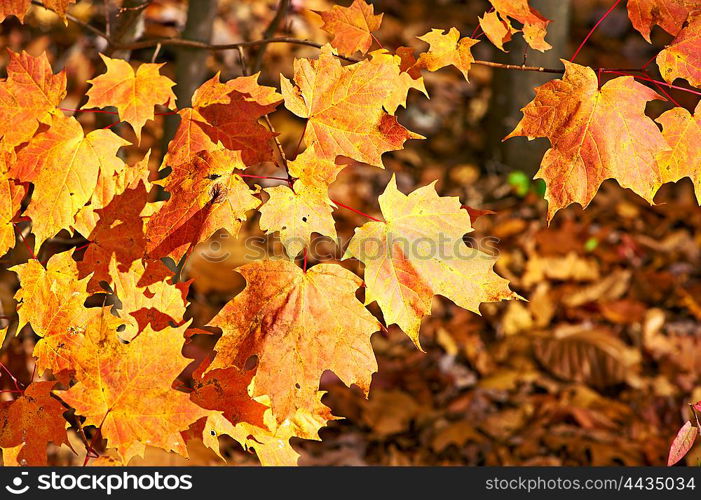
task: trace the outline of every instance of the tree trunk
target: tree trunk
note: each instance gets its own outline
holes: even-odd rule
[[[488,127],[490,151],[490,159],[503,171],[521,170],[532,176],[537,171],[542,157],[548,146],[547,141],[542,139],[528,142],[526,138],[514,138],[502,143],[502,139],[514,129],[522,116],[521,110],[534,96],[533,88],[559,76],[544,73],[495,69]],[[518,35],[507,45],[510,53],[500,53],[495,59],[499,62],[522,65],[526,54],[528,65],[559,68],[563,66],[559,60],[566,56],[569,33],[570,0],[542,0],[533,4],[544,16],[554,21],[549,24],[546,39],[553,48],[543,53],[528,48],[522,36]]]
[[[176,49],[176,71],[175,80],[177,84],[174,89],[177,99],[178,108],[190,107],[192,94],[202,83],[206,76],[206,62],[209,52],[205,50],[180,47]],[[184,39],[210,43],[213,26],[217,11],[217,0],[189,0],[186,24],[181,36]],[[181,117],[177,115],[166,116],[163,139],[164,151],[177,129]]]

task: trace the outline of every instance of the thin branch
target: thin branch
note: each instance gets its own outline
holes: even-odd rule
[[[341,207],[363,216],[367,218],[376,222],[385,222],[382,220],[374,217],[359,210],[344,204],[334,199],[330,200],[335,204]]]
[[[290,5],[290,0],[280,0],[278,6],[277,11],[270,23],[263,33],[263,38],[266,39],[273,37],[277,32],[281,24],[288,12]],[[263,45],[257,52],[252,68],[253,72],[255,73],[259,71],[262,65],[263,59],[267,46],[268,45]]]
[[[91,25],[68,13],[64,15],[67,19],[77,24],[83,28],[89,31],[95,35],[100,37],[106,40],[111,45],[111,41],[108,35],[97,28]],[[50,11],[55,12],[54,10],[44,5],[38,0],[32,0],[32,5],[38,6]]]
[[[488,61],[476,60],[471,64],[486,66],[495,68],[515,70],[524,71],[529,71],[546,73],[564,74],[564,69],[547,68],[543,67],[530,66],[522,65],[506,64]]]
[[[616,2],[609,8],[588,33],[584,39],[580,44],[571,58],[570,61],[573,62],[594,32],[598,27],[609,15],[618,5],[622,0],[616,0]]]

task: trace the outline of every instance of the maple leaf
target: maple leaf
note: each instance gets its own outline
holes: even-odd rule
[[[654,25],[659,26],[671,35],[676,35],[681,29],[690,11],[685,6],[683,0],[628,0],[627,4],[628,16],[634,28],[641,33],[646,40],[651,43],[650,33]]]
[[[94,319],[76,343],[73,355],[77,383],[67,390],[56,393],[62,400],[76,410],[76,414],[86,417],[85,425],[98,427],[109,448],[115,448],[125,464],[136,455],[143,456],[146,444],[186,456],[187,452],[181,433],[194,422],[206,415],[206,411],[191,402],[188,395],[172,388],[172,383],[190,361],[181,355],[184,331],[187,325],[155,331],[148,327],[135,339],[128,343],[121,341],[114,330],[106,327],[99,316]]]
[[[237,235],[242,222],[246,220],[247,212],[260,206],[260,200],[253,195],[258,191],[253,191],[235,171],[246,168],[240,152],[223,149],[214,151],[203,151],[196,154],[186,163],[174,166],[171,174],[158,184],[162,184],[170,196],[149,219],[146,227],[147,253],[153,258],[171,256],[178,260],[198,243],[207,239],[222,228],[232,235]]]
[[[545,41],[547,26],[551,21],[543,16],[535,9],[530,6],[528,0],[489,0],[502,23],[497,23],[491,14],[486,14],[483,19],[487,19],[484,23],[480,19],[480,25],[487,36],[496,46],[503,50],[503,43],[509,40],[513,34],[522,31],[525,40],[531,48],[543,52],[550,49],[551,45]],[[510,18],[523,25],[521,30],[514,29],[511,24]],[[504,30],[508,30],[508,35],[504,35]]]
[[[11,176],[21,182],[32,182],[34,186],[31,203],[25,213],[33,222],[32,228],[38,242],[42,242],[64,228],[71,227],[79,210],[90,200],[97,185],[99,176],[112,176],[124,167],[123,161],[116,156],[118,149],[130,143],[108,130],[95,130],[84,136],[82,127],[74,118],[55,115],[48,130],[35,136],[29,144],[18,153],[17,162],[10,172]]]
[[[139,283],[145,272],[144,262],[138,260],[133,262],[129,268],[123,271],[118,268],[115,258],[110,261],[110,274],[112,278],[114,291],[120,299],[121,305],[119,315],[126,324],[123,334],[124,339],[133,339],[142,333],[148,324],[154,330],[159,331],[169,326],[170,323],[179,324],[183,322],[183,316],[185,312],[187,291],[190,283],[180,283],[176,285],[161,281],[140,287]]]
[[[297,116],[308,119],[304,136],[306,144],[315,143],[316,152],[320,157],[334,161],[340,155],[375,166],[382,167],[381,155],[385,152],[401,149],[406,139],[422,137],[408,131],[398,123],[395,117],[386,113],[382,107],[394,90],[386,82],[392,82],[393,77],[386,74],[396,72],[394,65],[380,65],[366,60],[343,67],[334,55],[330,46],[325,44],[317,60],[296,59],[294,63],[294,83],[281,75],[281,85],[286,107]]]
[[[563,60],[565,73],[562,79],[554,80],[536,88],[536,98],[522,109],[524,116],[515,129],[506,139],[516,136],[547,137],[552,147],[546,152],[536,177],[545,180],[549,219],[560,209],[572,203],[588,206],[604,179],[615,178],[622,187],[631,189],[650,203],[662,180],[656,161],[657,155],[668,148],[659,129],[645,114],[646,101],[659,98],[658,94],[627,76],[610,80],[599,89],[596,74],[592,69]]]
[[[268,234],[279,230],[281,240],[289,257],[293,260],[311,241],[311,234],[315,232],[335,240],[337,236],[334,220],[332,214],[334,207],[325,188],[306,185],[302,182],[296,181],[292,187],[284,185],[267,188],[263,190],[271,197],[259,210],[261,215],[259,223],[261,228]]]
[[[0,82],[0,135],[6,145],[15,146],[28,141],[34,135],[40,123],[51,124],[51,116],[66,94],[66,76],[64,70],[54,75],[45,53],[38,57],[33,57],[25,52],[17,53],[8,50],[9,58],[7,69],[8,76],[5,81]]]
[[[458,197],[439,197],[435,190],[435,183],[420,188],[406,196],[397,189],[396,181],[393,176],[385,191],[378,199],[385,222],[369,222],[357,229],[349,244],[344,258],[354,257],[365,264],[366,305],[376,300],[388,324],[396,323],[419,346],[419,329],[422,319],[430,313],[433,295],[440,294],[452,300],[461,307],[477,313],[482,302],[490,302],[519,297],[508,289],[508,281],[500,277],[492,270],[496,258],[477,250],[469,248],[463,241],[464,234],[472,230],[469,213],[462,209]]]
[[[471,47],[480,41],[467,37],[460,38],[460,32],[455,28],[451,28],[446,35],[443,30],[434,29],[422,36],[417,38],[429,44],[429,51],[421,54],[418,61],[419,65],[431,71],[435,71],[444,67],[451,65],[455,66],[462,73],[466,80],[468,80],[468,72],[474,59],[471,53]]]
[[[19,330],[29,323],[37,335],[44,337],[64,333],[70,327],[80,323],[86,315],[83,305],[88,296],[86,289],[88,278],[79,280],[76,262],[71,257],[70,253],[66,252],[51,256],[45,269],[35,258],[9,269],[17,273],[21,286],[14,296],[18,302]]]
[[[323,30],[334,36],[330,43],[341,55],[350,56],[359,51],[364,54],[368,51],[373,41],[372,32],[379,29],[382,21],[383,14],[374,15],[374,7],[363,0],[354,0],[349,7],[335,5],[328,11],[319,13],[324,23]]]
[[[77,0],[42,0],[43,5],[47,8],[54,11],[67,25],[67,20],[66,13],[68,12],[68,8],[70,4],[76,3]]]
[[[209,370],[233,366],[242,367],[251,356],[256,355],[259,359],[255,379],[254,396],[266,395],[270,397],[272,411],[279,423],[294,416],[296,410],[307,408],[316,395],[321,375],[325,370],[331,370],[348,385],[356,384],[367,394],[372,374],[377,368],[369,337],[380,328],[379,323],[354,296],[362,281],[349,271],[336,264],[318,264],[305,272],[292,262],[284,260],[276,261],[254,261],[236,269],[248,282],[246,288],[223,308],[209,325],[223,329],[223,335],[215,347],[217,353]]]
[[[480,27],[489,40],[498,48],[505,52],[504,44],[510,41],[514,33],[519,32],[513,28],[508,18],[502,19],[497,12],[492,10],[485,13],[482,17],[478,17]]]
[[[47,446],[50,441],[58,446],[65,444],[70,446],[66,430],[67,421],[62,417],[66,409],[59,401],[51,397],[51,391],[56,382],[32,382],[16,400],[9,402],[0,402],[0,448],[18,448],[18,453],[16,459],[19,464],[33,466],[47,466]]]
[[[275,110],[283,98],[271,87],[262,86],[257,83],[259,73],[251,76],[235,78],[224,83],[219,83],[219,72],[213,78],[202,84],[195,92],[192,99],[192,107],[179,110],[181,123],[169,147],[164,163],[170,166],[174,166],[189,162],[193,155],[202,151],[214,151],[222,146],[228,149],[241,151],[242,160],[248,166],[272,159],[272,139],[275,135],[259,123],[259,118]]]
[[[145,253],[146,241],[144,234],[144,224],[142,214],[147,202],[148,194],[142,180],[138,180],[136,185],[128,188],[113,198],[106,207],[98,209],[94,212],[99,218],[93,229],[87,236],[89,242],[82,258],[78,263],[79,277],[82,278],[92,273],[87,287],[90,292],[104,291],[99,282],[112,283],[109,271],[110,263],[113,257],[122,271],[127,270],[132,262],[143,257]]]
[[[693,116],[687,109],[676,107],[667,111],[655,120],[663,126],[662,134],[672,150],[665,150],[659,153],[657,158],[663,182],[675,182],[684,177],[689,176],[694,184],[697,201],[701,201],[701,103],[697,105]]]
[[[383,106],[390,114],[394,114],[399,106],[406,107],[406,101],[409,90],[413,88],[421,92],[428,98],[428,96],[421,73],[413,54],[413,49],[406,47],[399,47],[395,55],[384,49],[373,51],[370,55],[370,64],[377,65],[377,72],[382,74],[388,88],[387,96],[383,102]]]
[[[122,59],[113,59],[101,54],[100,55],[107,68],[105,73],[87,82],[93,85],[87,92],[89,99],[82,109],[115,106],[118,111],[120,120],[131,124],[139,141],[141,140],[141,131],[146,121],[155,119],[154,110],[154,105],[165,105],[174,110],[176,97],[172,90],[175,82],[160,74],[158,70],[166,64],[141,63],[135,72],[130,63]]]
[[[231,423],[245,422],[255,426],[264,427],[264,413],[267,407],[251,398],[247,391],[256,370],[241,370],[236,367],[228,367],[210,371],[203,376],[195,379],[193,385],[193,391],[190,395],[191,400],[200,407],[211,410],[219,410],[224,418]]]
[[[31,0],[5,0],[0,3],[0,22],[4,21],[7,16],[16,16],[22,23],[26,14],[31,4]]]
[[[13,222],[21,207],[21,203],[26,193],[25,187],[14,182],[8,175],[9,170],[14,163],[16,157],[13,148],[7,146],[2,142],[0,142],[0,254],[3,254],[13,247],[15,243],[15,230]]]
[[[125,194],[126,190],[134,190],[139,183],[143,184],[145,189],[150,189],[151,185],[148,180],[150,173],[148,165],[150,156],[150,149],[144,157],[133,165],[123,165],[121,169],[111,175],[100,175],[95,189],[89,203],[81,208],[76,217],[72,228],[84,235],[90,234],[98,223],[100,216],[98,210],[102,209],[111,203],[116,196]],[[138,200],[133,201],[138,205]],[[133,211],[132,207],[129,212]]]
[[[245,422],[233,423],[220,414],[213,413],[207,418],[202,435],[204,444],[213,450],[221,457],[218,440],[219,436],[228,435],[237,441],[247,450],[254,450],[263,466],[290,466],[297,465],[299,455],[292,447],[288,441],[293,437],[300,437],[306,439],[320,440],[318,433],[320,428],[326,425],[328,421],[336,419],[327,407],[320,403],[320,399],[326,393],[317,391],[310,409],[297,409],[293,416],[279,423],[269,408],[264,412],[264,428]],[[270,406],[270,399],[266,395],[258,398],[265,407]]]
[[[683,78],[696,87],[701,87],[701,11],[695,11],[690,14],[686,25],[666,48],[657,55],[656,60],[660,73],[669,84],[678,78]]]
[[[288,161],[288,170],[290,175],[300,181],[307,186],[319,188],[326,188],[335,181],[338,174],[346,165],[341,164],[337,164],[333,161],[319,156],[316,152],[313,142],[301,153],[294,160]]]
[[[691,421],[686,421],[686,423],[680,428],[671,445],[667,465],[671,466],[680,461],[689,451],[692,447],[699,433],[699,428],[692,426]]]

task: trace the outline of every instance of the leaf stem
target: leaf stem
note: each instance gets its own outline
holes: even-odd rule
[[[594,32],[598,27],[609,15],[618,5],[622,0],[616,0],[614,4],[608,9],[589,32],[584,39],[580,44],[577,49],[573,55],[570,59],[570,62],[573,62]]]
[[[331,201],[335,204],[341,207],[349,210],[365,217],[371,220],[378,222],[385,222],[382,220],[374,217],[361,211],[332,199]]]

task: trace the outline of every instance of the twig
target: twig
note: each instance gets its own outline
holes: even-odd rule
[[[506,64],[488,61],[476,60],[471,64],[486,66],[495,68],[515,70],[524,71],[529,71],[546,73],[564,74],[564,69],[547,68],[543,67],[520,65],[510,64]]]
[[[77,24],[83,28],[100,37],[106,40],[108,44],[112,42],[111,41],[108,35],[100,30],[91,25],[68,13],[65,14],[67,19]],[[37,0],[32,0],[32,5],[38,6],[50,11],[55,12],[54,11]]]
[[[270,131],[273,135],[273,139],[280,156],[287,175],[288,184],[292,187],[292,177],[290,176],[287,164],[287,158],[281,143],[278,138],[278,135],[267,113],[263,117]],[[248,76],[246,60],[242,45],[236,48],[238,49],[243,76]]]
[[[363,216],[367,218],[376,222],[385,222],[382,220],[374,217],[361,211],[332,199],[331,201],[335,204],[341,207]]]
[[[609,15],[618,5],[622,0],[616,0],[614,4],[609,8],[588,33],[584,39],[580,44],[573,55],[570,60],[571,62],[575,60],[577,56],[585,45],[594,32],[598,27]]]
[[[290,5],[290,0],[280,0],[278,6],[276,13],[268,26],[263,33],[263,38],[268,39],[274,36],[278,30],[281,23],[287,15]],[[259,71],[262,65],[263,59],[267,46],[267,43],[259,49],[252,66],[252,71],[255,73]]]

